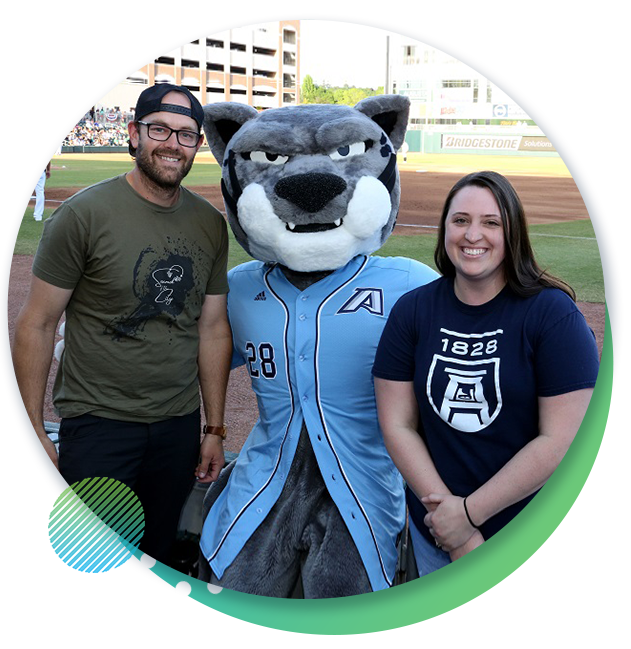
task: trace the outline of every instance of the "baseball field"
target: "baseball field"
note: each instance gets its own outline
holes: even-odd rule
[[[529,222],[532,243],[540,265],[571,284],[577,293],[578,304],[596,335],[598,346],[602,349],[605,321],[605,296],[601,261],[593,228],[579,190],[562,160],[557,157],[524,157],[432,154],[409,154],[406,162],[399,161],[401,180],[401,202],[397,225],[393,234],[377,255],[412,257],[432,266],[437,224],[445,197],[456,180],[470,171],[490,169],[507,175],[521,197]],[[106,178],[126,172],[132,168],[132,161],[127,154],[63,154],[52,159],[51,178],[47,181],[45,219],[64,200],[82,188]],[[25,209],[15,247],[9,284],[8,305],[9,334],[12,341],[15,319],[28,291],[31,261],[41,234],[42,224],[32,219],[34,200]],[[257,415],[256,403],[249,388],[249,379],[244,369],[240,368],[232,372],[229,388],[226,420],[231,433],[225,450],[238,452]],[[220,169],[208,151],[201,151],[184,184],[204,196],[224,212],[219,186]],[[229,267],[250,259],[232,238]],[[49,421],[57,421],[50,400],[52,377],[49,381],[45,418]]]

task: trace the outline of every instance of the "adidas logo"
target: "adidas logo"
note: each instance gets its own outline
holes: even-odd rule
[[[254,301],[265,301],[266,299],[265,291],[261,291],[254,299]]]

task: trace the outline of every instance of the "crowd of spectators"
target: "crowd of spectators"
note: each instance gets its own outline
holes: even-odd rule
[[[64,139],[62,146],[126,146],[128,142],[127,124],[134,119],[133,111],[122,111],[118,108],[92,107]]]

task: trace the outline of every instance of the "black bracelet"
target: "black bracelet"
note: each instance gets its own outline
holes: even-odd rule
[[[464,508],[468,521],[472,527],[476,528],[474,529],[479,529],[479,528],[472,520],[469,513],[467,506],[466,500],[468,496],[464,498],[463,502]]]

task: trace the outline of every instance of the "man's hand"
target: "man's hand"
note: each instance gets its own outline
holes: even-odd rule
[[[45,482],[38,482],[35,479],[35,470],[37,466],[26,449],[26,440],[22,452],[22,466],[28,478],[36,489],[43,491],[49,488]],[[55,467],[59,472],[59,458],[54,444],[47,435],[45,439],[40,438],[46,452],[51,461],[55,466]]]
[[[198,465],[195,472],[198,482],[203,483],[208,483],[213,482],[218,478],[219,474],[225,463],[222,438],[218,435],[206,434],[203,438],[200,449],[200,456]]]

